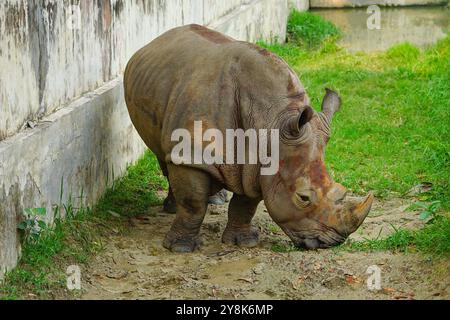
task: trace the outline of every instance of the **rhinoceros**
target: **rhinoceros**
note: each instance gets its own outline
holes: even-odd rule
[[[166,201],[176,202],[176,216],[163,242],[164,247],[175,252],[192,252],[200,247],[199,231],[207,211],[208,197],[225,188],[233,193],[228,210],[228,221],[222,235],[222,242],[243,247],[256,247],[259,240],[258,230],[250,224],[259,203],[263,200],[270,216],[297,246],[309,249],[330,247],[341,243],[360,226],[370,210],[373,199],[371,192],[365,197],[354,200],[346,199],[346,188],[332,180],[324,163],[324,151],[330,136],[330,126],[334,113],[340,108],[341,100],[336,92],[327,88],[319,113],[312,108],[304,87],[288,64],[276,55],[252,43],[239,41],[203,26],[192,24],[169,30],[135,53],[128,63],[124,75],[125,98],[131,120],[144,142],[158,158],[162,171],[169,181],[169,192]],[[172,132],[179,127],[192,132],[195,120],[201,120],[204,127],[217,129],[223,132],[227,129],[277,129],[279,133],[279,164],[277,172],[271,175],[260,175],[261,163],[251,164],[216,163],[206,164],[174,163],[170,153],[177,142],[171,139]]]

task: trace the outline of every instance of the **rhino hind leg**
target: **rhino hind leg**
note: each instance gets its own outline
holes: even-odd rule
[[[222,242],[227,244],[236,245],[243,247],[254,247],[258,245],[259,241],[259,234],[257,229],[251,226],[251,221],[256,211],[256,209],[261,199],[256,199],[237,194],[233,194],[228,211],[228,222],[222,236]]]
[[[170,214],[176,213],[176,201],[169,181],[169,188],[167,197],[164,199],[163,206],[163,211],[167,213],[172,213]],[[158,158],[158,161],[162,172],[164,176],[169,180],[167,166],[165,162]]]
[[[169,187],[169,191],[167,196],[164,200],[163,205],[163,210],[164,212],[173,214],[176,213],[176,201],[170,186]]]
[[[181,166],[169,165],[168,170],[170,183],[176,203],[176,216],[170,230],[166,235],[163,244],[164,247],[174,252],[191,252],[199,248],[201,244],[199,237],[200,228],[206,212],[210,185],[210,177],[204,172],[192,168]]]
[[[167,197],[164,199],[163,206],[163,211],[167,213],[173,214],[176,213],[176,201],[171,188],[169,184],[169,189]],[[223,189],[221,190],[215,194],[209,197],[208,202],[209,204],[222,205],[229,201],[228,199],[227,190]]]
[[[208,203],[218,205],[222,205],[229,201],[227,191],[224,189],[221,190],[215,194],[209,197]]]
[[[169,180],[169,188],[167,197],[163,200],[163,211],[172,214],[176,213],[176,202]],[[208,203],[218,205],[222,205],[229,201],[227,191],[223,189],[211,196],[209,196]],[[166,163],[162,160],[158,159],[160,167],[164,176],[168,179],[168,172]]]

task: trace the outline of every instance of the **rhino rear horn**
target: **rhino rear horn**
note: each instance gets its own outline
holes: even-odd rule
[[[330,123],[335,112],[339,111],[341,103],[341,100],[338,94],[334,91],[328,88],[326,88],[326,93],[323,99],[322,104],[322,111],[323,113],[326,117],[329,123]]]

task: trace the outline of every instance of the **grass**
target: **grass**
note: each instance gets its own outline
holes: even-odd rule
[[[295,45],[299,47],[312,48],[316,48],[321,45],[324,41],[341,37],[341,31],[333,24],[319,16],[304,12],[293,10],[288,17],[287,36],[287,42]]]
[[[437,256],[449,256],[450,252],[450,218],[448,214],[439,216],[433,222],[428,224],[423,228],[419,230],[408,230],[404,229],[398,230],[391,235],[384,239],[368,239],[364,241],[349,241],[344,245],[347,250],[354,251],[383,250],[389,250],[408,253],[409,252],[425,252]]]
[[[128,168],[126,177],[115,182],[113,186],[106,193],[96,206],[96,211],[105,213],[110,212],[116,213],[122,216],[132,216],[146,212],[150,206],[160,204],[160,198],[157,192],[168,188],[167,182],[160,170],[158,162],[155,156],[151,152],[146,152],[142,158],[135,165]]]
[[[275,241],[275,242],[271,247],[271,251],[279,253],[286,253],[295,251],[299,250],[290,242],[280,241]]]
[[[157,192],[167,187],[167,183],[161,173],[155,156],[147,151],[144,156],[134,165],[128,168],[126,176],[116,181],[93,209],[85,208],[78,208],[72,205],[62,206],[60,211],[65,212],[65,220],[55,219],[54,225],[43,229],[36,240],[24,243],[19,264],[15,269],[7,274],[4,280],[0,285],[0,299],[34,299],[69,298],[77,296],[78,292],[69,292],[66,288],[66,268],[70,265],[85,265],[93,255],[101,251],[104,247],[103,241],[110,235],[126,232],[126,219],[134,215],[145,213],[150,206],[159,205],[161,201]]]
[[[438,217],[419,231],[398,230],[388,238],[349,243],[343,246],[351,250],[415,250],[436,255],[450,255],[450,225],[448,213],[450,205],[449,183],[450,179],[450,83],[450,36],[424,51],[408,43],[399,44],[382,53],[348,53],[335,44],[340,32],[321,18],[310,13],[293,12],[289,19],[287,44],[260,44],[283,58],[298,74],[308,93],[315,108],[319,111],[325,87],[335,88],[340,94],[344,103],[333,121],[333,135],[327,147],[326,162],[334,178],[346,186],[352,193],[363,194],[372,190],[378,198],[402,197],[413,187],[423,182],[432,182],[431,190],[416,196],[420,202],[439,203]],[[275,251],[283,251],[277,247]]]
[[[345,243],[342,247],[349,250],[394,250],[404,252],[418,251],[435,255],[449,255],[450,249],[449,189],[450,104],[450,37],[446,38],[427,50],[421,50],[409,44],[396,45],[384,53],[366,53],[350,54],[340,49],[335,42],[339,31],[328,23],[308,13],[292,13],[289,19],[289,40],[288,44],[262,45],[285,59],[299,75],[316,109],[320,106],[325,87],[332,87],[340,93],[343,103],[341,110],[333,120],[333,135],[327,148],[326,162],[334,178],[359,195],[371,190],[379,197],[389,198],[403,195],[412,187],[424,181],[433,183],[431,190],[418,196],[421,202],[440,204],[440,208],[433,211],[433,220],[419,231],[398,230],[387,238]],[[0,299],[45,298],[72,296],[65,288],[65,268],[71,264],[86,264],[92,255],[103,249],[102,234],[123,232],[124,219],[147,212],[148,207],[162,203],[157,192],[168,187],[154,156],[148,152],[133,166],[128,169],[126,176],[116,181],[93,209],[66,207],[67,219],[63,222],[57,221],[52,228],[44,229],[36,241],[24,245],[19,266],[7,275],[0,287]],[[272,246],[272,251],[287,252],[294,248],[278,241]]]
[[[332,87],[340,93],[343,103],[341,110],[333,120],[333,135],[327,148],[326,161],[333,176],[355,194],[363,194],[370,190],[375,191],[377,197],[400,196],[419,183],[425,181],[431,182],[434,188],[424,196],[431,200],[441,200],[444,208],[449,209],[450,147],[450,91],[448,87],[450,80],[450,38],[448,37],[424,52],[409,44],[400,44],[383,53],[368,54],[364,53],[352,54],[346,52],[331,42],[326,42],[317,50],[309,50],[290,44],[262,45],[284,58],[298,74],[312,101],[313,106],[318,110],[326,87]]]
[[[88,208],[74,211],[67,211],[65,220],[56,219],[53,226],[43,229],[35,241],[24,243],[20,262],[17,268],[7,274],[0,286],[0,299],[13,299],[22,298],[31,299],[36,297],[47,298],[54,296],[67,296],[67,292],[63,289],[66,278],[62,265],[81,264],[85,263],[92,254],[102,249],[101,236],[105,228],[101,224],[102,219],[93,216]]]

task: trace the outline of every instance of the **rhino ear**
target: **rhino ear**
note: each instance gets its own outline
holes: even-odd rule
[[[314,110],[309,106],[305,106],[301,113],[300,113],[296,116],[291,118],[288,122],[288,126],[289,134],[294,137],[298,137],[298,136],[302,135],[304,125],[308,123],[312,118],[314,114]]]
[[[311,120],[314,114],[314,110],[309,106],[305,106],[304,110],[302,112],[298,117],[298,128],[299,132],[300,132],[303,126]]]
[[[335,112],[339,111],[341,103],[341,100],[338,94],[334,91],[328,88],[326,88],[326,93],[323,99],[322,104],[322,111],[323,113],[326,117],[329,123],[331,120]]]

